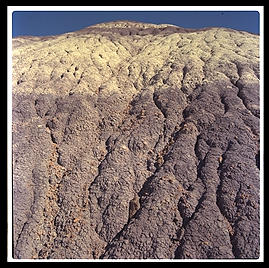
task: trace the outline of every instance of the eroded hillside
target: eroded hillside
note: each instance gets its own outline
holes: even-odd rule
[[[132,259],[155,258],[259,258],[259,41],[259,36],[248,33],[222,28],[211,28],[195,31],[168,25],[157,25],[123,21],[95,25],[79,31],[51,37],[21,37],[13,39],[13,202],[14,258],[127,258]]]

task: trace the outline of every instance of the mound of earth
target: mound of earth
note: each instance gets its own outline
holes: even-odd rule
[[[123,21],[95,25],[78,31],[55,36],[41,37],[26,36],[13,39],[12,145],[13,161],[13,244],[14,258],[43,259],[200,259],[258,258],[260,249],[259,188],[259,36],[245,32],[222,28],[208,28],[200,30],[192,30],[164,24],[158,25]]]

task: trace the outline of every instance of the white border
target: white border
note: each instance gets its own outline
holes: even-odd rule
[[[7,170],[8,180],[7,184],[8,188],[8,257],[7,261],[12,262],[97,262],[180,262],[243,262],[264,262],[264,214],[263,216],[264,208],[264,134],[264,78],[264,44],[264,6],[208,6],[156,6],[42,6],[8,6],[7,22],[8,36],[7,42],[8,72],[8,79],[7,88],[8,92],[7,115],[8,119],[7,138],[7,142],[8,148],[7,152],[8,164]],[[222,259],[218,260],[216,259],[211,260],[207,259],[186,259],[174,260],[164,259],[160,260],[150,259],[144,260],[134,259],[101,260],[77,259],[52,259],[40,260],[26,259],[20,260],[12,258],[12,183],[12,12],[16,11],[258,11],[260,15],[260,120],[260,189],[260,255],[259,259],[248,259],[244,260],[240,259],[234,259],[228,260]]]
[[[7,188],[8,192],[7,197],[8,197],[7,202],[8,200],[7,206],[8,210],[7,217],[8,228],[7,229],[8,233],[7,240],[7,253],[8,261],[12,261],[12,224],[11,226],[12,220],[12,210],[13,212],[12,203],[12,14],[8,7],[7,22],[8,33],[7,44],[7,64],[8,62],[7,71],[7,110],[7,120],[8,118],[7,127],[7,177],[8,175]]]
[[[39,11],[37,10],[44,11],[256,11],[263,12],[263,6],[12,6],[7,9],[12,12],[15,11]]]
[[[260,46],[259,50],[260,54],[260,257],[260,261],[264,261],[264,10],[262,6],[258,11],[260,15]]]

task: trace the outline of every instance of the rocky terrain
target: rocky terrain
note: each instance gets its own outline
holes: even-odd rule
[[[259,35],[222,28],[210,28],[199,30],[185,29],[167,24],[157,25],[123,21],[95,25],[78,31],[55,36],[44,37],[22,36],[13,39],[13,116],[12,120],[13,146],[13,258],[34,259],[236,259],[257,259],[260,253],[259,184]]]

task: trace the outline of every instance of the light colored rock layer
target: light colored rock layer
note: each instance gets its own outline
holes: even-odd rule
[[[68,94],[70,92],[97,94],[101,89],[105,93],[128,91],[131,95],[144,87],[150,88],[152,84],[152,78],[156,79],[157,85],[166,87],[183,86],[187,91],[191,91],[199,83],[220,80],[238,80],[238,62],[243,63],[244,67],[241,79],[258,82],[259,56],[259,37],[246,32],[237,32],[221,28],[213,28],[206,31],[200,31],[189,33],[174,33],[166,36],[149,34],[144,36],[136,35],[132,38],[116,34],[114,40],[105,35],[93,33],[84,34],[72,33],[63,34],[46,39],[38,37],[32,37],[26,38],[20,37],[13,39],[13,92],[30,93]],[[97,25],[99,27],[137,27],[153,27],[151,24],[146,24],[120,22]],[[155,27],[164,27],[163,24]]]

